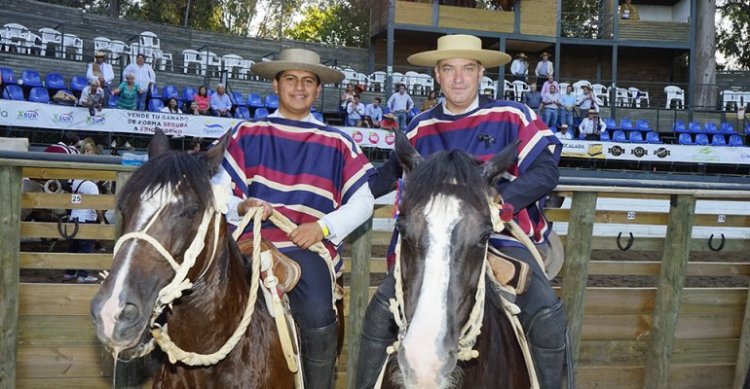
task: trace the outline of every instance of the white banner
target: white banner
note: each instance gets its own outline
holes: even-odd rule
[[[750,164],[750,148],[744,147],[705,146],[689,145],[657,144],[641,144],[606,142],[571,140],[563,140],[563,146],[562,157],[568,157],[594,159],[675,163],[741,164]]]

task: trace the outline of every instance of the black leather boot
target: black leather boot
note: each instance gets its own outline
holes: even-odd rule
[[[559,301],[552,307],[540,310],[535,316],[532,321],[527,334],[532,353],[537,375],[541,389],[557,389],[562,388],[563,370],[566,354],[566,318],[562,303]]]
[[[337,355],[337,328],[336,321],[328,326],[301,331],[301,343],[303,375],[306,389],[332,389],[334,381],[334,372]]]
[[[386,350],[388,346],[392,345],[397,338],[398,328],[388,307],[386,297],[377,292],[373,297],[367,308],[363,324],[356,374],[355,389],[372,389],[376,382],[387,357]]]

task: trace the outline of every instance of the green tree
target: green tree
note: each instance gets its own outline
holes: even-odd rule
[[[316,5],[310,5],[303,10],[304,18],[289,28],[285,30],[285,36],[292,39],[322,43],[339,46],[362,47],[367,47],[369,43],[369,9],[363,1],[336,1],[330,4]]]
[[[719,50],[728,60],[730,67],[740,70],[750,70],[750,3],[746,0],[716,0],[716,8],[721,18],[717,30],[717,46]]]

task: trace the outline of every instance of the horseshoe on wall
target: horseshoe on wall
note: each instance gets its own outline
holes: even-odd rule
[[[622,232],[619,232],[617,238],[616,242],[618,247],[621,251],[627,251],[632,247],[634,240],[634,236],[631,231],[630,233],[629,231],[629,237],[625,245],[623,247],[621,240]]]
[[[77,234],[79,230],[79,223],[77,219],[74,222],[74,227],[72,233],[68,234],[67,228],[68,216],[66,215],[58,218],[57,228],[58,232],[62,238],[69,240],[74,239]]]
[[[708,241],[708,245],[709,249],[716,252],[721,251],[724,247],[726,240],[724,235],[722,232],[721,236],[721,240],[718,246],[716,247],[713,246],[713,242],[714,234],[711,234]]]

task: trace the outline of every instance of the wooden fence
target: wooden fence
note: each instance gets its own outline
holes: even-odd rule
[[[561,276],[562,287],[557,289],[566,305],[576,359],[578,388],[739,388],[744,379],[750,356],[750,309],[748,305],[748,288],[685,288],[686,276],[750,276],[750,266],[747,262],[687,261],[691,250],[706,256],[750,252],[750,243],[745,240],[728,240],[719,254],[707,249],[705,241],[690,238],[693,226],[714,226],[720,235],[722,228],[750,228],[750,216],[737,215],[694,215],[696,201],[717,199],[748,202],[750,191],[683,190],[561,186],[558,193],[573,199],[570,209],[547,210],[552,221],[572,221],[564,238],[567,260]],[[21,194],[21,177],[66,179],[73,178],[126,181],[132,169],[115,165],[0,159],[0,229],[2,261],[0,267],[0,388],[103,388],[113,386],[113,361],[96,339],[89,314],[89,303],[99,286],[52,283],[19,283],[19,269],[109,268],[111,254],[75,254],[20,251],[20,238],[58,238],[57,224],[20,222],[20,208],[113,208],[114,199],[112,195],[82,196],[80,203],[72,204],[70,195]],[[370,287],[370,274],[385,272],[383,258],[372,258],[371,248],[387,244],[388,233],[373,232],[369,221],[353,234],[347,267],[351,272],[346,290],[347,340],[338,369],[337,388],[351,387],[353,375],[346,373],[354,366],[363,312],[375,287]],[[614,247],[613,238],[591,237],[595,222],[667,226],[666,238],[637,238],[631,250],[662,252],[661,261],[590,260],[592,250]],[[669,199],[669,212],[641,212],[634,218],[626,212],[595,210],[596,199],[602,197]],[[634,288],[614,287],[585,287],[589,276],[652,276],[658,279],[655,287]],[[114,226],[81,226],[78,236],[107,241],[114,240],[118,232]],[[142,387],[144,377],[133,377],[134,369],[118,364],[115,387]],[[375,210],[375,217],[389,217],[391,211],[386,207]]]

